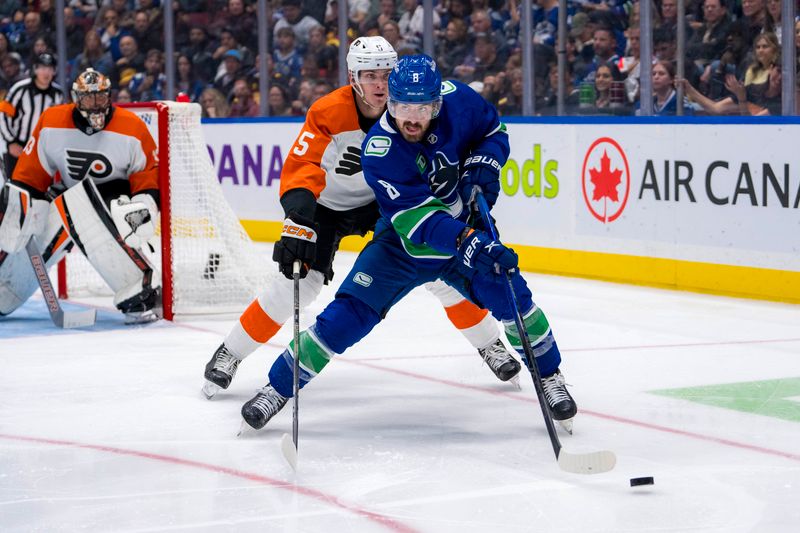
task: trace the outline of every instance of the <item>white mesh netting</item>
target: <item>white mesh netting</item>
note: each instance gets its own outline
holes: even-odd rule
[[[272,259],[252,242],[224,197],[209,156],[202,134],[199,105],[169,102],[160,112],[169,112],[169,169],[171,240],[170,268],[172,272],[173,311],[176,315],[234,313],[242,312],[276,270],[268,267]],[[67,281],[69,296],[111,294],[110,290],[79,251],[75,250],[67,256]],[[131,109],[144,118],[157,142],[157,124],[155,107]],[[158,237],[153,242],[157,249],[155,254],[148,254],[156,267],[160,268],[161,261]]]

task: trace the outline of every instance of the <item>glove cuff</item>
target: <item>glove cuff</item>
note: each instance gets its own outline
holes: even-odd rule
[[[317,226],[313,221],[295,213],[291,213],[284,221],[283,227],[281,233],[281,238],[292,238],[312,243],[316,243],[318,233]]]

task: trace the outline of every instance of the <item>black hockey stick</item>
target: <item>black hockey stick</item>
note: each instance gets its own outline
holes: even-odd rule
[[[96,310],[92,309],[81,311],[63,311],[48,275],[45,262],[39,251],[33,235],[26,245],[26,251],[28,255],[53,323],[60,328],[66,329],[93,326],[96,320]]]
[[[283,434],[281,446],[284,456],[295,471],[297,467],[298,457],[299,421],[299,360],[300,356],[299,337],[299,327],[300,293],[299,289],[300,283],[300,272],[301,264],[299,260],[295,260],[293,264],[293,279],[294,297],[293,320],[294,351],[293,364],[293,430],[291,442],[288,434]]]
[[[506,280],[506,291],[514,312],[514,320],[525,355],[524,360],[531,375],[550,440],[559,466],[564,471],[581,474],[593,474],[602,473],[612,470],[616,463],[616,458],[614,453],[610,451],[600,451],[583,454],[577,454],[566,452],[562,449],[545,395],[540,374],[524,323],[513,286],[511,273],[507,273]],[[480,190],[476,188],[474,195],[478,211],[492,238],[499,241],[497,232],[489,212],[489,208]]]

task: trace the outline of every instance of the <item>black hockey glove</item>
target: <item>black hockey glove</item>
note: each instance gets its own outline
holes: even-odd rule
[[[296,259],[301,262],[300,277],[304,278],[316,257],[316,245],[318,230],[318,225],[312,220],[295,213],[289,213],[285,219],[280,239],[275,245],[273,252],[273,260],[277,262],[280,270],[287,279],[293,279],[293,264]]]
[[[499,176],[501,167],[498,161],[491,156],[476,154],[467,158],[464,164],[464,171],[461,178],[460,187],[460,194],[464,202],[469,203],[472,199],[473,188],[477,185],[481,189],[489,207],[493,207],[498,198],[500,190]]]
[[[491,237],[488,233],[481,231],[475,231],[467,228],[464,236],[458,244],[458,258],[462,267],[473,269],[483,275],[488,276],[497,281],[501,281],[507,272],[513,271],[518,266],[518,256],[514,251]]]

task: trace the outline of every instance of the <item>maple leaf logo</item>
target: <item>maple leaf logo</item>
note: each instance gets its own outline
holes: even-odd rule
[[[605,197],[614,202],[619,202],[617,188],[621,182],[622,169],[617,169],[611,170],[610,165],[610,159],[607,154],[607,150],[604,150],[599,169],[593,168],[589,168],[590,180],[594,186],[592,200],[596,201]]]

